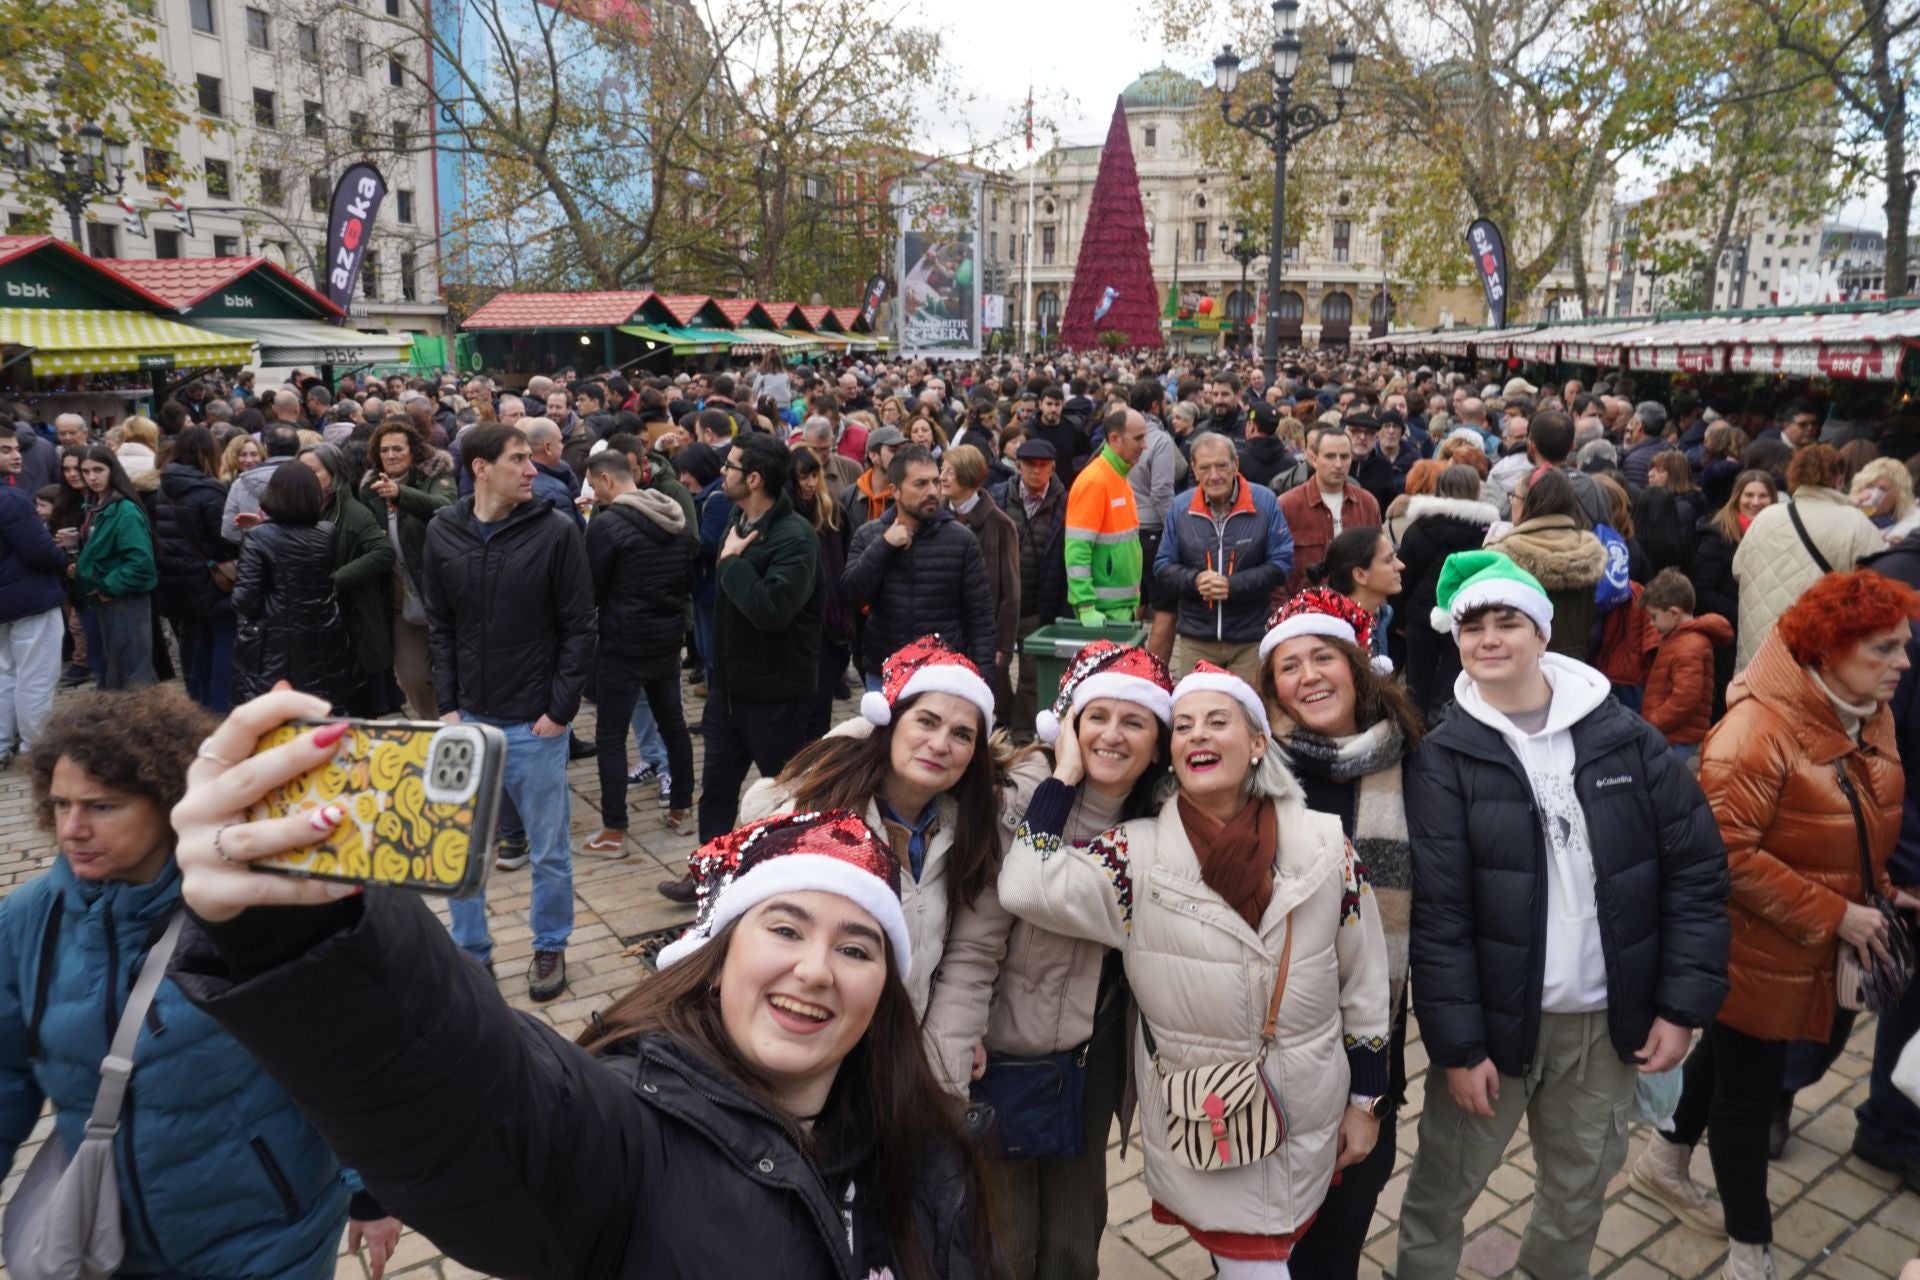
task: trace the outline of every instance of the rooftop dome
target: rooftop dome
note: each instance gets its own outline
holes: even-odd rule
[[[1163,65],[1142,75],[1129,85],[1121,94],[1122,104],[1128,108],[1180,106],[1192,105],[1200,101],[1204,87],[1196,80]]]

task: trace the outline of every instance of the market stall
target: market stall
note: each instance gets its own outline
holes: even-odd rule
[[[643,290],[573,293],[500,293],[476,310],[460,327],[473,340],[482,366],[502,372],[508,385],[523,386],[529,377],[568,368],[587,370],[631,364],[652,354],[647,340],[622,329],[640,322],[643,306],[655,296]]]

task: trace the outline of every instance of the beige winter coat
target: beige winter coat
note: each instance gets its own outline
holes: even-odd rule
[[[938,799],[938,810],[918,880],[912,874],[904,845],[895,849],[901,864],[902,902],[912,946],[912,970],[907,985],[916,1015],[924,1019],[934,992],[946,981],[978,981],[981,973],[991,974],[993,957],[969,953],[969,947],[986,946],[987,931],[976,926],[963,930],[956,919],[950,944],[947,867],[957,821],[957,805],[949,794]],[[738,819],[742,824],[794,810],[793,796],[773,779],[760,779],[742,797]],[[834,727],[828,736],[865,738],[874,726],[857,716]],[[884,840],[892,841],[876,800],[871,801],[864,816],[868,824]],[[985,989],[976,997],[985,1000]]]
[[[1259,1051],[1260,1031],[1277,973],[1289,914],[1295,922],[1290,976],[1265,1068],[1284,1101],[1289,1129],[1281,1149],[1256,1164],[1215,1172],[1195,1172],[1170,1153],[1160,1079],[1139,1035],[1132,1046],[1148,1190],[1155,1200],[1198,1229],[1271,1236],[1294,1232],[1319,1208],[1334,1172],[1338,1127],[1349,1096],[1348,1046],[1383,1051],[1388,1037],[1388,970],[1381,922],[1336,817],[1310,812],[1296,781],[1284,793],[1275,799],[1278,836],[1275,893],[1257,931],[1205,884],[1175,803],[1169,802],[1157,817],[1128,822],[1081,851],[1022,829],[1000,875],[999,897],[1009,911],[1047,928],[1122,949],[1134,1000],[1158,1044],[1160,1063],[1169,1071],[1246,1059]]]
[[[1052,931],[1018,918],[1005,908],[996,889],[989,889],[955,924],[947,961],[949,977],[935,992],[923,1023],[935,1070],[953,1092],[965,1093],[975,1046],[982,1043],[992,1052],[1020,1055],[1052,1054],[1082,1045],[1091,1039],[1107,945]],[[1011,768],[1001,822],[1003,864],[1035,787],[1050,774],[1049,758],[1036,752]],[[1090,815],[1088,806],[1077,801],[1063,836],[1071,843],[1089,843],[1114,823]],[[980,973],[970,971],[982,959],[993,962]]]
[[[1795,529],[1787,503],[1780,503],[1759,512],[1738,545],[1731,565],[1739,587],[1739,615],[1735,670],[1743,670],[1751,661],[1772,625],[1822,574]],[[1835,572],[1851,572],[1860,557],[1885,549],[1884,540],[1869,519],[1838,490],[1805,484],[1791,498],[1810,537]]]

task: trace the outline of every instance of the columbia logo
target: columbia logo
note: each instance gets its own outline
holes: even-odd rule
[[[1634,780],[1631,776],[1624,775],[1620,776],[1600,779],[1596,784],[1596,789],[1604,789],[1610,787],[1622,785],[1630,785]]]

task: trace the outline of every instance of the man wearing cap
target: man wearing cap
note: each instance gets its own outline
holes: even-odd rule
[[[1265,486],[1253,485],[1238,473],[1236,451],[1230,438],[1207,431],[1194,438],[1191,463],[1197,486],[1177,495],[1153,569],[1164,598],[1178,602],[1172,668],[1175,677],[1188,675],[1203,658],[1234,673],[1251,684],[1258,681],[1259,650],[1272,593],[1286,581],[1293,559],[1292,540],[1277,497]]]
[[[899,448],[906,443],[906,437],[897,427],[882,426],[868,434],[866,441],[867,468],[856,481],[840,492],[838,500],[840,507],[851,527],[855,529],[885,513],[894,499],[894,489],[888,477],[892,460]]]
[[[1314,478],[1281,494],[1279,505],[1289,527],[1295,556],[1285,593],[1293,595],[1307,585],[1307,569],[1324,561],[1330,544],[1344,529],[1381,525],[1380,507],[1372,495],[1349,478],[1354,449],[1346,432],[1339,427],[1317,427],[1308,434],[1308,458]]]
[[[1019,476],[1009,485],[1004,508],[1015,529],[1020,575],[1020,616],[1017,629],[1021,650],[1011,718],[1011,733],[1022,743],[1033,740],[1036,719],[1037,667],[1023,649],[1028,636],[1039,627],[1067,615],[1067,589],[1064,549],[1067,491],[1056,474],[1055,448],[1044,439],[1026,438],[1015,453]]]
[[[1711,1023],[1728,989],[1727,860],[1715,820],[1699,787],[1656,730],[1611,697],[1607,677],[1583,663],[1549,652],[1553,607],[1540,582],[1494,550],[1451,554],[1442,567],[1431,624],[1456,636],[1463,670],[1455,685],[1457,708],[1423,742],[1405,769],[1405,800],[1414,876],[1410,944],[1413,1002],[1430,1061],[1416,1155],[1402,1204],[1397,1275],[1404,1280],[1452,1280],[1461,1254],[1465,1215],[1500,1162],[1523,1116],[1528,1122],[1539,1188],[1517,1261],[1526,1275],[1557,1280],[1588,1276],[1608,1182],[1622,1165],[1637,1080],[1680,1064],[1694,1029]]]
[[[1127,476],[1145,448],[1146,424],[1140,412],[1128,409],[1113,411],[1105,421],[1106,439],[1100,452],[1072,482],[1067,503],[1065,553],[1069,608],[1083,625],[1132,621],[1138,611],[1143,565],[1136,503]]]
[[[1362,408],[1345,419],[1344,424],[1352,446],[1353,456],[1350,473],[1353,482],[1373,497],[1378,508],[1384,511],[1398,493],[1398,478],[1393,463],[1377,450],[1379,419],[1370,408]]]

